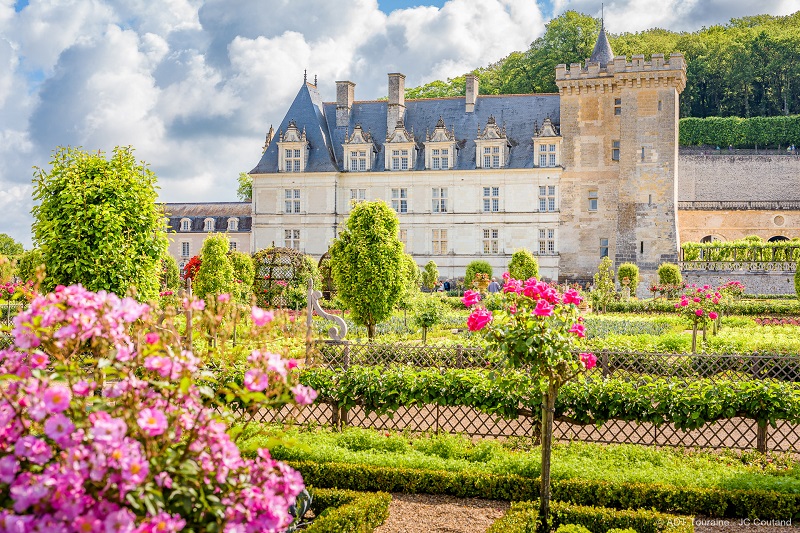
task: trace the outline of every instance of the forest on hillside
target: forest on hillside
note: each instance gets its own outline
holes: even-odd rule
[[[675,32],[663,29],[653,29],[637,33],[611,34],[606,27],[614,53],[620,55],[644,54],[648,60],[653,53],[682,52],[688,61],[687,86],[681,97],[681,117],[746,117],[800,114],[800,11],[785,17],[765,15],[733,19],[727,25],[718,25],[692,32]],[[600,28],[600,20],[574,11],[569,11],[547,23],[544,35],[533,42],[527,51],[513,53],[496,63],[474,71],[480,78],[480,94],[557,93],[555,82],[555,68],[556,64],[584,61],[590,56]],[[446,81],[436,81],[406,91],[406,99],[464,95],[465,79],[463,75]]]

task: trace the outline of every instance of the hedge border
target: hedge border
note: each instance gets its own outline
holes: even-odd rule
[[[578,505],[562,502],[552,501],[551,506],[551,528],[555,531],[559,526],[571,524],[585,527],[592,533],[606,533],[611,529],[633,529],[638,533],[694,533],[693,517],[668,514],[645,509],[631,510],[619,510],[593,506]],[[525,533],[535,531],[538,514],[538,502],[514,502],[505,515],[494,522],[486,533]]]
[[[715,517],[788,520],[800,518],[800,494],[758,490],[732,490],[713,488],[681,487],[663,484],[617,483],[595,480],[570,479],[552,481],[552,500],[579,505],[594,505],[617,509],[651,509],[664,513]],[[291,461],[287,463],[300,472],[307,484],[319,487],[405,493],[423,493],[513,501],[535,500],[539,494],[539,479],[513,475],[501,475],[476,472],[452,472],[343,463],[303,461]]]
[[[317,517],[304,531],[308,533],[339,533],[347,531],[366,533],[372,532],[388,518],[391,495],[384,492],[362,492],[349,490],[318,488],[311,487],[309,491],[312,497],[311,509]]]

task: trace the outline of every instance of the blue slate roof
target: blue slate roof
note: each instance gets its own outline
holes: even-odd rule
[[[205,226],[205,218],[214,218],[214,232],[227,232],[228,218],[238,218],[238,229],[234,233],[243,233],[250,232],[252,227],[252,202],[206,202],[204,203],[164,203],[164,210],[168,218],[168,232],[188,233],[180,229],[182,219],[190,219],[190,232],[201,233],[206,233]]]
[[[560,125],[560,102],[558,94],[527,94],[523,95],[478,95],[473,113],[465,112],[465,97],[406,100],[405,130],[413,131],[419,150],[414,170],[424,170],[423,144],[427,129],[432,133],[439,118],[442,117],[448,130],[454,127],[459,150],[454,170],[476,169],[475,142],[479,129],[483,131],[491,114],[501,128],[505,126],[511,150],[507,168],[532,168],[534,164],[533,140],[535,124],[541,125],[548,116],[554,124]],[[387,101],[356,101],[351,108],[349,127],[336,128],[336,103],[321,103],[315,86],[304,84],[279,127],[285,131],[290,121],[295,120],[299,129],[305,128],[311,147],[306,171],[343,171],[343,146],[346,132],[351,135],[356,124],[371,133],[378,149],[373,170],[381,172],[384,168],[384,143],[387,131],[386,126]],[[276,173],[278,158],[276,141],[274,140],[251,173]]]

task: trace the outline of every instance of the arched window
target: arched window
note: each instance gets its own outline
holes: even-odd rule
[[[180,231],[190,231],[191,229],[191,223],[190,219],[186,218],[182,218],[180,222]]]
[[[783,236],[774,236],[770,238],[769,237],[768,242],[777,242],[786,241],[790,240],[787,237]]]
[[[238,231],[238,218],[229,218],[228,221],[228,225],[227,227],[228,231]]]
[[[204,221],[204,231],[214,231],[215,226],[213,218],[206,218]]]
[[[707,235],[700,240],[701,243],[721,242],[723,239],[717,236],[713,235]]]

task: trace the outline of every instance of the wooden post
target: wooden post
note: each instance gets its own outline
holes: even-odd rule
[[[543,393],[541,449],[541,475],[540,498],[540,505],[537,529],[539,533],[548,533],[550,529],[549,526],[549,510],[551,494],[550,489],[550,475],[552,443],[554,410],[554,406],[557,393],[557,387],[550,382],[547,392]]]
[[[757,427],[757,444],[756,442],[757,451],[761,453],[767,453],[767,448],[768,426],[766,421],[763,422],[759,421]]]
[[[692,354],[694,355],[696,354],[697,334],[697,325],[696,320],[693,325],[692,338]]]
[[[604,350],[601,354],[601,368],[603,377],[607,377],[610,375],[609,362],[609,357],[608,352]]]
[[[349,341],[343,341],[344,345],[343,356],[343,368],[346,372],[350,365],[350,350]],[[340,428],[343,429],[347,425],[349,417],[347,408],[342,407],[340,410],[339,420],[340,424]]]
[[[464,366],[463,347],[464,346],[460,344],[456,346],[456,368],[463,368]]]

